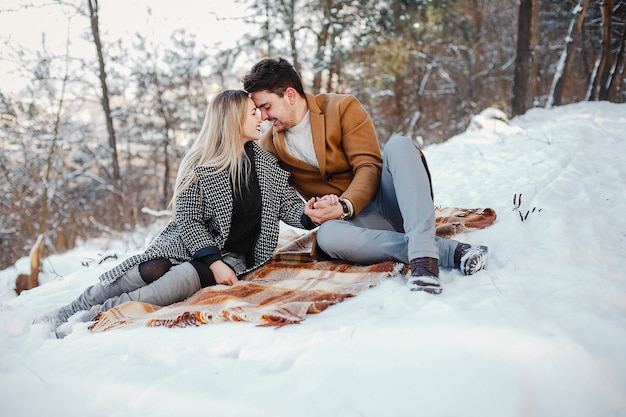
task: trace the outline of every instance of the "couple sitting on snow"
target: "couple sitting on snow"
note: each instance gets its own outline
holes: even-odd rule
[[[141,301],[161,306],[184,300],[203,287],[219,284],[233,285],[242,275],[268,262],[276,247],[281,220],[296,228],[312,229],[319,226],[313,252],[318,259],[336,259],[359,264],[395,261],[410,265],[408,288],[438,295],[442,290],[438,266],[460,269],[464,275],[472,275],[486,266],[487,248],[435,236],[435,212],[430,174],[423,154],[408,137],[394,136],[386,144],[382,155],[371,117],[355,97],[349,95],[305,93],[299,76],[290,63],[281,58],[260,60],[243,78],[243,90],[226,90],[217,95],[209,105],[200,134],[180,164],[173,201],[175,217],[144,253],[129,258],[100,277],[101,282],[88,288],[70,304],[38,318],[34,322],[46,323],[55,329],[77,312],[83,312],[80,321],[90,321],[99,313],[128,301]],[[258,139],[262,121],[271,122],[272,126]]]

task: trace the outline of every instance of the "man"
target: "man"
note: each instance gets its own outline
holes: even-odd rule
[[[434,294],[441,294],[442,288],[439,273],[439,266],[460,268],[465,275],[473,274],[486,267],[487,248],[435,237],[435,214],[430,175],[424,156],[409,138],[396,135],[388,141],[382,155],[371,117],[354,96],[334,94],[312,94],[304,92],[300,77],[288,61],[279,58],[260,60],[243,78],[243,86],[260,110],[262,119],[271,122],[272,128],[261,135],[260,144],[279,158],[283,167],[290,172],[292,185],[306,199],[320,195],[335,194],[341,197],[338,201],[320,201],[318,218],[311,218],[321,225],[317,233],[317,246],[328,257],[360,264],[369,264],[389,260],[408,263],[412,269],[407,283],[411,290],[421,290]]]

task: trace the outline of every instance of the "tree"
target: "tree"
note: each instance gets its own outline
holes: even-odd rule
[[[531,60],[532,64],[531,79],[533,97],[540,97],[542,93],[541,90],[541,82],[540,63],[537,55],[540,50],[540,34],[539,25],[540,21],[539,6],[539,0],[532,0],[532,23],[531,32],[532,36],[531,41]]]
[[[524,114],[528,108],[529,104],[529,73],[530,51],[530,45],[532,37],[531,29],[533,16],[531,0],[520,0],[519,4],[517,46],[517,51],[515,63],[515,77],[513,87],[513,93],[512,110],[514,115]]]
[[[195,138],[206,109],[206,91],[205,86],[210,80],[203,77],[201,73],[202,66],[208,58],[206,52],[208,48],[197,45],[195,38],[183,30],[173,32],[168,45],[155,45],[152,40],[142,34],[136,34],[133,46],[134,56],[125,58],[126,67],[132,71],[129,81],[129,92],[125,94],[131,100],[126,105],[127,109],[120,119],[120,126],[133,143],[133,151],[127,158],[137,161],[148,159],[152,162],[139,171],[133,180],[137,194],[133,201],[141,202],[147,189],[154,190],[154,194],[159,194],[160,198],[145,203],[159,204],[165,208],[172,197],[171,185],[178,161],[184,152],[183,146]],[[151,185],[159,177],[160,187]]]
[[[508,6],[485,0],[398,1],[387,0],[384,7],[364,6],[358,17],[363,21],[352,25],[367,29],[358,37],[354,35],[348,63],[344,64],[344,79],[349,81],[347,90],[356,94],[368,108],[382,143],[395,132],[405,134],[424,144],[441,142],[464,129],[470,117],[483,107],[496,106],[509,110],[511,91],[512,34],[505,22],[512,21],[514,1],[508,1]]]
[[[358,78],[346,74],[345,78],[351,82],[351,88],[362,100],[372,115],[379,137],[379,141],[384,144],[394,133],[413,134],[425,107],[425,88],[433,68],[428,60],[428,36],[423,28],[427,26],[428,17],[421,2],[389,1],[385,8],[375,8],[371,2],[359,12],[360,25],[364,30],[360,33],[352,31],[353,50],[348,52],[352,62],[348,72],[358,73]]]
[[[497,107],[509,114],[522,114],[531,103],[567,103],[583,99],[587,85],[597,100],[601,90],[610,100],[625,101],[624,67],[626,0],[614,0],[601,8],[601,0],[523,0],[345,0],[246,0],[250,12],[244,18],[256,23],[259,29],[244,32],[236,47],[226,50],[216,45],[197,45],[193,32],[176,31],[168,44],[157,43],[153,34],[145,31],[132,43],[106,34],[106,22],[98,18],[98,0],[56,0],[43,5],[82,15],[80,21],[90,25],[89,46],[94,45],[97,54],[80,60],[21,48],[1,33],[0,60],[14,61],[16,70],[33,80],[22,96],[0,97],[0,191],[6,198],[0,200],[0,257],[27,253],[40,231],[45,229],[49,249],[53,230],[57,232],[56,248],[71,248],[75,239],[128,228],[147,218],[136,215],[143,206],[164,206],[169,199],[175,163],[180,159],[186,142],[195,137],[206,108],[206,96],[218,89],[239,85],[240,76],[261,56],[283,56],[289,58],[303,78],[306,90],[355,94],[371,114],[381,145],[395,132],[407,135],[424,145],[444,141],[466,128],[472,116],[487,107]],[[120,201],[123,189],[125,199],[119,206],[102,196],[111,194]],[[589,6],[572,17],[575,3]],[[86,122],[76,115],[89,113],[94,118]],[[128,218],[135,222],[120,226]],[[40,7],[30,1],[27,7]]]
[[[336,91],[339,83],[337,82],[341,77],[341,65],[343,53],[341,40],[347,25],[351,24],[349,16],[354,17],[357,12],[354,7],[348,1],[326,0],[317,1],[315,8],[321,15],[316,22],[311,22],[310,27],[315,36],[315,49],[312,66],[313,70],[313,79],[311,88],[314,93]]]
[[[587,100],[600,100],[623,101],[624,97],[619,97],[618,88],[623,85],[624,75],[624,51],[626,4],[623,0],[618,2],[598,0],[594,1],[579,0],[571,13],[565,41],[556,66],[548,99],[547,106],[560,105],[567,99],[576,101],[577,97],[583,97]],[[586,86],[586,93],[578,94],[579,86]],[[578,60],[578,69],[574,64]]]
[[[72,164],[66,158],[71,142],[68,116],[75,108],[71,107],[80,104],[80,100],[67,101],[67,88],[70,82],[70,58],[67,52],[69,37],[66,44],[66,54],[58,58],[47,51],[45,43],[35,62],[23,61],[23,68],[30,68],[33,80],[26,92],[29,96],[27,100],[11,104],[12,120],[4,125],[0,132],[3,152],[0,156],[0,172],[3,178],[2,189],[6,206],[2,208],[3,215],[0,221],[0,230],[7,230],[11,234],[8,240],[0,240],[0,265],[4,266],[30,249],[36,240],[42,240],[52,252],[68,249],[66,243],[72,242],[82,228],[72,224],[69,233],[67,225],[76,221],[74,215],[81,212],[81,207],[75,207],[77,200],[69,196],[71,188],[66,185],[76,179],[69,169]],[[59,80],[53,75],[59,68],[63,71]]]
[[[593,97],[601,100],[608,100],[608,90],[610,71],[613,61],[614,55],[612,49],[613,7],[613,0],[601,0],[602,32],[602,44],[599,66],[598,65],[597,78],[593,82],[596,92]]]
[[[608,83],[608,94],[611,99],[618,102],[622,102],[626,101],[626,95],[624,93],[626,74],[626,6],[626,2],[622,1],[620,5],[621,7],[621,19],[616,26],[621,26],[621,36],[617,36],[618,44],[616,48],[616,57],[610,72],[610,80]],[[618,16],[616,12],[613,16]]]
[[[115,131],[113,123],[112,111],[110,105],[106,73],[106,66],[104,58],[102,43],[100,37],[98,10],[98,0],[88,0],[89,17],[93,39],[98,59],[99,76],[102,94],[101,99],[101,103],[103,110],[108,134],[109,144],[111,155],[111,162],[112,170],[111,174],[114,185],[117,190],[116,200],[120,209],[122,205],[121,195],[123,194],[116,140]]]
[[[552,86],[547,105],[548,109],[554,105],[558,106],[561,105],[564,88],[568,73],[571,67],[575,53],[575,49],[577,44],[576,40],[579,39],[579,34],[582,28],[589,2],[589,0],[580,0],[573,13],[568,32],[565,38],[565,43],[554,77]]]
[[[263,0],[259,2],[251,2],[250,9],[254,12],[245,20],[259,26],[259,34],[247,34],[246,46],[253,49],[257,49],[261,56],[282,56],[289,57],[293,66],[297,71],[301,71],[299,52],[299,47],[302,43],[302,32],[306,29],[308,20],[307,16],[308,8],[303,0]],[[297,20],[297,16],[303,16],[302,21]],[[228,56],[237,52],[230,50]]]

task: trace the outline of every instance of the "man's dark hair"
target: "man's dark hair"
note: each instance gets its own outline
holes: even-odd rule
[[[248,73],[242,79],[243,85],[243,89],[250,94],[259,91],[267,90],[268,91],[282,97],[285,91],[289,87],[293,87],[303,98],[305,95],[302,82],[298,74],[290,63],[286,60],[282,58],[273,59],[271,58],[265,58],[254,65]]]

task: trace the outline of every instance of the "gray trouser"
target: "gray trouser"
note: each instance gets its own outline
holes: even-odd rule
[[[346,221],[333,220],[322,223],[317,234],[317,243],[324,252],[334,258],[361,264],[370,264],[389,260],[407,263],[412,259],[422,257],[431,257],[439,260],[439,265],[446,267],[454,267],[454,251],[459,241],[435,237],[435,212],[428,175],[419,151],[409,138],[401,136],[394,136],[386,143],[383,154],[383,164],[380,187],[376,196],[357,217]]]
[[[149,284],[145,283],[139,274],[138,265],[132,268],[110,285],[105,287],[98,283],[88,288],[75,300],[70,304],[74,312],[85,310],[90,310],[95,306],[99,306],[94,313],[107,311],[128,301],[140,301],[160,306],[164,306],[184,300],[200,289],[200,281],[195,268],[188,262],[173,266],[161,277]]]

